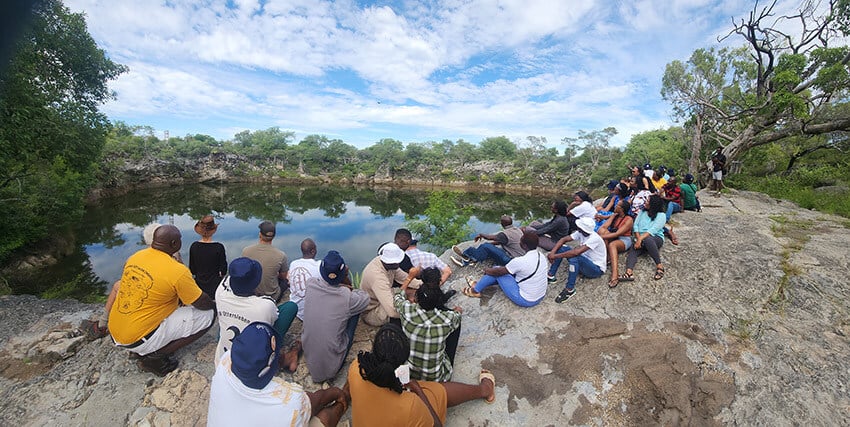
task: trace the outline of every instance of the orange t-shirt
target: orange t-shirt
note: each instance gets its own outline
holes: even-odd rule
[[[202,292],[192,277],[191,273],[186,266],[176,261],[169,255],[162,251],[151,248],[147,248],[137,252],[128,259],[123,271],[119,290],[108,320],[110,333],[117,342],[123,344],[132,344],[159,326],[160,323],[178,308],[178,300],[190,305],[199,298]]]
[[[417,426],[430,427],[434,425],[433,419],[428,409],[420,397],[412,392],[404,391],[400,394],[392,390],[378,386],[362,378],[359,371],[359,364],[356,357],[349,368],[348,379],[352,401],[351,405],[353,426],[373,426],[377,425],[392,426]],[[445,424],[447,405],[447,398],[446,391],[443,385],[437,382],[419,381],[420,385],[441,422]]]

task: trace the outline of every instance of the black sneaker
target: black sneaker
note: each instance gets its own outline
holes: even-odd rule
[[[557,297],[555,298],[555,302],[557,303],[561,303],[567,300],[572,297],[576,293],[575,289],[571,290],[569,290],[565,288],[565,289],[561,291]]]
[[[457,294],[457,291],[453,289],[449,289],[451,290],[446,291],[443,296],[442,302],[445,303],[452,297]]]
[[[556,283],[557,282],[557,278],[556,276],[548,275],[547,273],[547,282],[550,284]]]
[[[142,357],[138,360],[137,365],[140,370],[153,373],[158,376],[163,377],[178,367],[178,360],[172,358],[168,355],[147,355]]]

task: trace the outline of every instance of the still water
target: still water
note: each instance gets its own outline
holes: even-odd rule
[[[307,237],[316,240],[320,258],[330,250],[339,250],[352,272],[360,272],[374,256],[379,245],[392,239],[396,229],[405,226],[405,218],[421,217],[426,209],[429,190],[393,189],[378,189],[362,187],[231,184],[227,185],[199,185],[140,190],[124,196],[100,200],[97,204],[89,207],[80,224],[73,230],[76,246],[75,252],[41,276],[30,281],[24,289],[15,289],[16,293],[31,293],[53,298],[68,297],[91,301],[107,293],[111,284],[119,278],[126,258],[144,247],[142,229],[151,222],[176,225],[183,234],[182,256],[186,263],[191,242],[201,239],[192,229],[196,221],[206,214],[214,214],[219,227],[212,239],[225,245],[228,262],[241,255],[242,249],[257,242],[260,222],[269,220],[277,223],[277,235],[272,244],[285,252],[291,260],[300,257],[300,242]],[[548,217],[551,198],[501,193],[460,193],[458,201],[461,206],[471,206],[473,215],[468,222],[476,232],[492,233],[500,229],[498,222],[502,214],[512,215],[516,222],[527,223],[530,219]]]

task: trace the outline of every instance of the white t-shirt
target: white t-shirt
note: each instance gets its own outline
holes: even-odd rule
[[[588,246],[588,250],[582,253],[581,256],[588,258],[591,262],[599,267],[603,273],[606,271],[607,263],[607,254],[604,240],[595,232],[593,232],[588,236],[583,235],[580,231],[576,231],[571,236],[573,240],[579,243],[579,246],[584,245]]]
[[[230,346],[232,339],[250,323],[257,321],[265,322],[273,325],[277,319],[278,313],[274,300],[268,296],[250,296],[244,297],[233,294],[229,282],[230,276],[228,276],[217,289],[215,297],[218,319],[220,327],[219,340],[216,352],[216,361],[220,359],[222,355]]]
[[[577,218],[583,218],[585,217],[593,219],[597,212],[592,203],[585,201],[584,201],[570,210],[570,213]]]
[[[304,299],[306,295],[306,289],[309,278],[320,277],[319,267],[320,261],[313,259],[300,258],[292,261],[289,268],[290,300],[298,305],[298,310],[297,317],[303,321],[304,305]]]
[[[514,258],[505,266],[508,271],[515,276],[518,283],[520,295],[527,301],[537,301],[545,295],[548,283],[546,276],[549,267],[548,258],[537,250],[530,250],[524,255]],[[530,278],[523,280],[530,275]]]
[[[258,426],[281,425],[308,426],[311,416],[311,406],[309,398],[300,385],[289,383],[275,376],[263,389],[253,389],[244,385],[231,370],[230,352],[226,352],[216,366],[216,371],[211,381],[209,405],[207,419],[207,427],[222,426]]]

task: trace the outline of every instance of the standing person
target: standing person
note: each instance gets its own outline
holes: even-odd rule
[[[689,173],[684,176],[683,183],[679,186],[682,195],[683,209],[686,210],[701,212],[701,208],[698,197],[695,195],[698,189],[694,182],[694,176]]]
[[[309,279],[320,276],[319,268],[320,262],[314,258],[317,254],[317,247],[315,243],[312,239],[308,238],[302,241],[300,247],[303,257],[292,261],[289,267],[290,300],[298,305],[298,312],[297,317],[303,321],[304,317],[304,300],[306,293],[306,289]]]
[[[401,292],[394,294],[394,305],[400,316],[401,326],[410,340],[411,352],[408,360],[411,367],[411,377],[416,379],[442,382],[451,380],[455,355],[459,339],[461,323],[461,308],[448,309],[444,304],[445,297],[440,287],[440,271],[432,267],[422,270],[421,274],[423,283],[411,298],[406,297],[408,282],[402,283]]]
[[[589,278],[598,278],[606,271],[606,250],[604,240],[594,231],[595,223],[591,218],[582,218],[576,221],[577,231],[570,235],[560,240],[548,255],[548,259],[553,262],[552,267],[549,272],[550,282],[554,282],[556,272],[562,258],[569,258],[569,274],[565,287],[555,299],[556,303],[562,303],[575,294],[575,287],[579,274]],[[577,241],[580,245],[574,248],[563,247],[564,244],[571,241]]]
[[[652,195],[646,202],[647,206],[638,216],[635,220],[633,228],[634,244],[629,250],[627,259],[626,272],[619,277],[619,282],[634,281],[633,269],[636,264],[638,255],[648,254],[653,260],[656,266],[655,281],[663,278],[665,272],[660,255],[660,249],[664,242],[664,226],[667,220],[663,214],[663,200],[657,195]]]
[[[220,330],[215,359],[216,363],[230,346],[235,337],[251,322],[263,322],[272,324],[280,338],[285,336],[297,312],[297,305],[290,301],[277,306],[272,298],[268,296],[259,296],[254,293],[262,277],[262,268],[258,262],[246,257],[241,257],[232,261],[230,265],[230,275],[226,277],[218,288],[216,298]],[[298,355],[301,348],[300,342],[296,341],[294,346],[284,354],[284,366],[288,371],[293,372],[297,369]]]
[[[270,325],[262,322],[255,322],[250,324],[234,339],[232,349],[216,362],[216,371],[211,381],[207,425],[212,427],[223,426],[263,427],[272,424],[284,424],[300,427],[321,425],[327,427],[336,426],[347,408],[347,396],[344,391],[336,387],[306,393],[301,386],[276,377],[279,367],[278,362],[282,339]]]
[[[369,304],[369,297],[364,290],[352,290],[348,268],[338,251],[329,251],[320,264],[320,277],[315,277],[309,280],[306,291],[302,339],[304,347],[304,356],[313,381],[317,383],[332,380],[342,367],[353,343],[353,339],[360,314]]]
[[[379,255],[371,260],[364,269],[361,280],[361,288],[368,293],[370,300],[363,317],[364,322],[372,326],[380,326],[391,320],[398,322],[399,316],[393,304],[393,293],[392,288],[394,282],[402,283],[410,278],[412,282],[410,284],[412,288],[418,288],[422,282],[417,279],[411,279],[419,272],[414,268],[410,269],[412,274],[406,273],[400,269],[400,264],[406,255],[396,243],[388,243],[379,248]]]
[[[257,290],[258,295],[267,295],[272,297],[276,303],[280,302],[283,296],[283,292],[288,288],[288,281],[287,276],[289,265],[287,255],[282,251],[271,245],[276,233],[276,227],[274,223],[269,221],[263,221],[259,226],[260,231],[258,243],[243,249],[242,256],[256,260],[263,266],[263,278]]]
[[[197,286],[188,268],[173,259],[172,255],[183,247],[179,229],[172,225],[162,225],[155,231],[151,247],[138,251],[128,259],[125,265],[113,308],[109,314],[109,330],[116,345],[141,356],[138,362],[139,369],[163,376],[175,369],[179,363],[171,357],[174,352],[198,339],[213,325],[215,302]]]
[[[468,286],[463,289],[463,294],[470,297],[481,298],[481,291],[487,287],[498,284],[507,297],[516,304],[522,307],[532,307],[538,304],[545,295],[547,287],[546,272],[549,268],[549,264],[545,256],[537,250],[539,238],[534,231],[524,231],[521,241],[522,247],[527,251],[525,255],[513,259],[504,266],[496,266],[484,269],[485,274],[477,283],[467,279]]]
[[[495,402],[495,379],[492,373],[484,369],[480,371],[478,384],[472,385],[454,382],[441,383],[426,381],[421,382],[396,374],[398,368],[407,361],[410,350],[409,340],[399,326],[394,324],[387,324],[380,328],[374,338],[371,352],[360,352],[349,368],[348,381],[345,388],[349,390],[351,398],[353,424],[357,426],[441,426],[445,424],[447,408],[474,400],[481,399],[488,403]]]
[[[513,225],[513,218],[507,215],[503,215],[499,220],[503,230],[495,234],[490,234],[478,233],[473,240],[477,242],[484,238],[489,241],[482,243],[476,247],[469,247],[462,251],[456,244],[452,248],[453,252],[460,257],[451,256],[452,261],[457,265],[462,267],[489,259],[493,260],[494,264],[499,265],[506,265],[512,258],[524,255],[527,252],[521,247],[520,242],[522,235],[522,230]]]
[[[212,215],[206,215],[194,225],[195,232],[201,236],[201,240],[191,243],[189,254],[189,268],[196,282],[201,289],[210,296],[214,296],[219,285],[227,272],[227,263],[225,249],[221,243],[212,241],[212,237],[218,227]]]
[[[561,200],[557,200],[551,204],[551,210],[554,215],[550,221],[543,223],[539,221],[535,221],[523,228],[523,231],[530,230],[539,236],[539,247],[545,250],[551,250],[557,240],[569,234],[570,224],[567,216],[567,205],[565,201]]]
[[[719,195],[721,189],[725,187],[723,183],[723,172],[726,165],[727,157],[722,153],[723,147],[719,146],[712,154],[711,158],[712,170],[712,189]]]
[[[417,244],[419,241],[412,239],[412,235],[408,229],[402,228],[396,231],[394,239],[394,243],[400,247],[410,259],[412,266],[422,269],[434,267],[441,271],[441,279],[440,284],[445,283],[452,273],[451,268],[446,263],[439,259],[435,254],[418,249]]]

